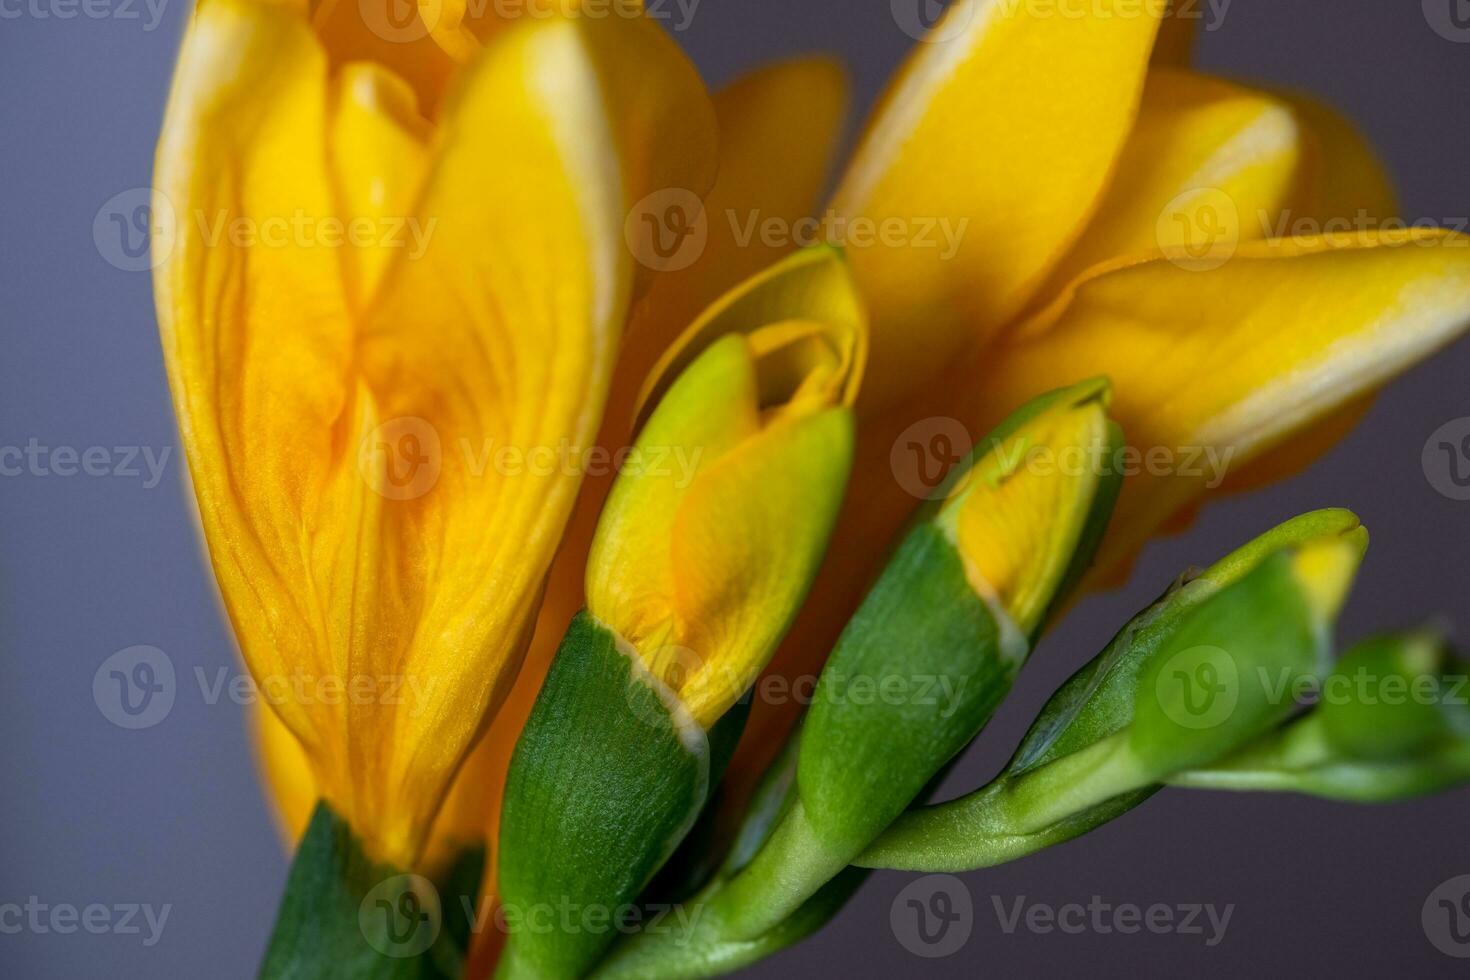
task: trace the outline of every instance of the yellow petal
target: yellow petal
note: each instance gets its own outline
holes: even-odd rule
[[[706,237],[687,246],[695,252],[690,266],[664,269],[636,311],[618,373],[637,384],[667,348],[707,306],[734,286],[771,265],[794,247],[796,224],[815,211],[833,161],[848,102],[848,83],[842,67],[827,58],[809,58],[770,65],[739,78],[713,96],[721,133],[719,177],[704,202]],[[777,231],[774,235],[761,232],[766,222]]]
[[[163,352],[212,562],[247,660],[257,673],[288,677],[293,668],[322,676],[336,669],[304,585],[312,580],[310,549],[301,547],[302,521],[335,483],[339,420],[349,412],[356,387],[349,375],[353,336],[335,250],[307,247],[289,233],[280,245],[254,247],[230,228],[248,230],[300,214],[317,223],[336,216],[326,163],[326,62],[306,24],[287,8],[234,0],[213,0],[200,9],[185,40],[159,146],[155,182],[159,209],[170,206],[178,217],[179,235],[155,279]],[[325,732],[330,724],[325,711],[310,719],[307,708],[293,702],[281,706],[297,732]],[[313,734],[311,751],[325,755],[335,749]]]
[[[676,613],[682,625],[680,645],[698,653],[697,668],[685,677],[677,692],[694,719],[708,728],[753,684],[794,618],[819,567],[842,501],[852,461],[853,422],[850,410],[835,407],[812,414],[784,418],[701,474],[683,501],[673,536],[673,560],[678,582]]]
[[[370,304],[381,278],[397,248],[420,249],[427,230],[409,222],[428,163],[427,141],[431,127],[417,112],[412,90],[399,77],[374,64],[362,62],[343,67],[335,82],[336,92],[329,147],[335,184],[342,213],[351,216],[343,259],[348,291],[355,309],[361,310]]]
[[[601,515],[587,570],[587,607],[639,651],[652,671],[676,691],[693,684],[691,711],[703,723],[713,722],[763,665],[804,595],[839,506],[851,455],[850,416],[832,407],[850,403],[863,366],[865,325],[853,282],[838,250],[823,248],[800,252],[733,290],[696,322],[670,352],[647,386],[648,415],[634,451],[664,453],[662,472],[623,471]]]
[[[1438,232],[1406,232],[1373,236],[1244,244],[1228,263],[1208,271],[1193,271],[1176,257],[1096,272],[1012,346],[994,352],[977,393],[976,418],[995,417],[1039,390],[1092,374],[1107,374],[1114,382],[1114,412],[1137,456],[1121,462],[1128,479],[1099,566],[1124,560],[1173,515],[1194,503],[1234,471],[1273,451],[1280,461],[1296,439],[1460,335],[1470,323],[1470,238]]]
[[[1052,287],[1042,295],[1052,296],[1084,271],[1102,261],[1184,245],[1204,253],[1216,247],[1267,236],[1299,179],[1302,137],[1293,111],[1279,100],[1185,69],[1155,69],[1150,73],[1136,123],[1119,159],[1116,172],[1093,222],[1054,273]]]
[[[465,58],[465,50],[449,51],[434,35],[456,15],[453,0],[427,0],[421,3],[392,0],[321,0],[311,3],[310,20],[334,69],[355,62],[369,62],[403,79],[414,92],[419,113],[431,119],[437,116],[441,101]]]
[[[250,712],[250,727],[263,782],[266,786],[283,844],[288,853],[294,852],[320,796],[310,762],[296,738],[269,707],[259,702]],[[490,754],[483,739],[462,767],[436,819],[420,870],[433,877],[444,871],[469,848],[485,841],[484,817],[489,789],[485,776]]]
[[[1333,219],[1355,219],[1361,216],[1376,224],[1397,215],[1396,194],[1382,164],[1364,137],[1350,121],[1319,101],[1297,93],[1283,92],[1279,96],[1290,105],[1306,135],[1303,173],[1290,205],[1290,221],[1272,237],[1322,233],[1320,225]],[[1320,227],[1298,227],[1296,223],[1304,219]]]
[[[1194,48],[1205,16],[1205,0],[1169,0],[1169,9],[1162,22],[1152,55],[1152,63],[1157,66],[1172,67],[1186,67],[1192,62]]]
[[[1106,383],[1083,384],[1008,435],[982,447],[983,454],[948,496],[938,520],[955,542],[972,585],[1027,636],[1035,634],[1067,574],[1094,507],[1102,472],[1093,462],[1107,455],[1113,432],[1106,410],[1110,395]]]
[[[874,360],[884,371],[865,385],[864,403],[871,407],[890,403],[926,381],[964,349],[983,342],[1022,309],[1088,221],[1132,125],[1159,19],[1158,5],[1099,0],[1079,16],[1060,16],[1035,4],[956,0],[886,93],[834,200],[838,213],[877,229],[890,227],[889,244],[849,242],[851,257],[872,312]],[[953,255],[941,231],[959,240]]]
[[[259,681],[300,677],[392,687],[397,697],[287,698],[272,702],[311,760],[318,789],[354,824],[372,855],[407,867],[414,862],[449,783],[514,674],[542,584],[580,481],[576,459],[548,465],[535,452],[585,446],[594,435],[636,274],[623,242],[622,221],[634,198],[673,179],[703,190],[714,166],[714,119],[693,71],[656,26],[643,20],[580,18],[529,22],[499,33],[459,80],[442,116],[416,212],[423,248],[391,254],[375,288],[355,292],[362,311],[349,315],[342,251],[288,236],[283,247],[208,241],[199,223],[188,220],[156,280],[164,349],[211,555],[245,658]],[[210,0],[187,37],[159,152],[158,188],[181,215],[224,211],[256,223],[301,214],[310,226],[344,208],[356,207],[375,174],[399,175],[400,134],[382,132],[391,103],[377,100],[340,132],[377,157],[328,173],[327,59],[305,24],[290,10],[234,0]]]

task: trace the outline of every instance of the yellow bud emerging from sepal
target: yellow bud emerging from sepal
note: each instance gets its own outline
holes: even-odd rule
[[[763,668],[796,613],[818,569],[842,501],[853,453],[854,421],[847,403],[861,323],[821,321],[797,317],[727,334],[712,342],[680,372],[651,413],[609,496],[591,549],[586,586],[589,612],[630,646],[648,672],[676,696],[695,721],[707,729],[742,695]],[[834,252],[818,261],[842,263]]]
[[[1111,392],[1105,380],[1086,382],[1052,396],[1009,428],[1000,430],[978,449],[974,464],[946,495],[936,520],[959,550],[972,586],[1010,619],[1024,636],[1037,630],[1071,569],[1079,542],[1086,535],[1100,492],[1110,493],[1111,465],[1120,434],[1106,414]]]

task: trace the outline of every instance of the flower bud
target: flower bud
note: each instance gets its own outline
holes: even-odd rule
[[[1284,720],[1296,707],[1291,694],[1298,681],[1317,682],[1324,671],[1330,628],[1366,547],[1367,535],[1354,514],[1330,509],[1304,515],[1260,537],[1208,569],[1176,584],[1156,603],[1128,623],[1101,654],[1080,670],[1049,700],[1000,778],[965,797],[905,814],[858,860],[863,866],[929,870],[963,870],[997,864],[1079,835],[1137,806],[1177,772],[1225,757]]]
[[[843,386],[852,369],[850,350],[837,326],[794,319],[716,340],[674,381],[647,422],[608,499],[592,546],[586,583],[589,612],[631,647],[651,676],[671,692],[701,727],[708,728],[750,687],[794,617],[817,570],[840,507],[851,462],[854,435],[851,411],[842,404]]]

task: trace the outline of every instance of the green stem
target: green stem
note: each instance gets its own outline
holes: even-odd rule
[[[853,862],[860,867],[924,871],[965,871],[1006,863],[1077,836],[1137,805],[1157,788],[1129,748],[1126,733],[1120,733],[1079,751],[1021,775],[1005,776],[968,795],[946,803],[910,810]]]

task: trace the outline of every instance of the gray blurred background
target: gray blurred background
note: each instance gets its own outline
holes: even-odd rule
[[[245,977],[254,973],[287,866],[256,782],[240,709],[227,698],[208,704],[193,676],[237,669],[182,491],[147,274],[116,269],[93,244],[93,217],[113,195],[149,184],[153,144],[186,6],[182,0],[100,0],[0,0],[0,320],[0,447],[103,447],[90,467],[109,476],[0,476],[0,886],[0,904],[105,905],[114,924],[128,903],[170,910],[160,931],[138,914],[139,933],[40,932],[0,917],[0,974],[15,977]],[[950,958],[924,960],[905,949],[890,927],[890,907],[909,876],[880,873],[826,932],[752,971],[765,976],[1021,973],[1167,974],[1464,975],[1466,963],[1435,950],[1420,923],[1421,906],[1441,881],[1470,871],[1470,791],[1392,808],[1358,809],[1295,798],[1167,793],[1092,836],[1002,869],[963,876],[975,910],[970,940]],[[1263,493],[1214,506],[1190,534],[1153,545],[1127,590],[1087,601],[1042,647],[1004,711],[952,779],[956,791],[975,784],[1001,763],[1045,696],[1184,565],[1210,560],[1257,531],[1302,510],[1333,503],[1358,510],[1374,533],[1374,546],[1343,628],[1347,638],[1440,612],[1466,623],[1470,505],[1436,493],[1421,464],[1422,447],[1441,424],[1470,415],[1470,345],[1463,343],[1392,388],[1354,437],[1301,477]],[[1201,41],[1201,65],[1224,74],[1313,90],[1357,118],[1389,161],[1408,217],[1463,221],[1470,210],[1470,26],[1470,2],[1449,0],[1340,3],[1336,0],[1236,0]],[[703,0],[680,38],[714,85],[769,57],[825,48],[847,60],[864,107],[911,43],[882,0]],[[1006,932],[994,905],[1088,903],[1233,906],[1223,940],[1197,935]],[[163,722],[135,732],[115,726],[93,703],[93,674],[110,654],[138,644],[165,650],[179,674],[178,698]],[[124,446],[168,457],[159,479],[139,452],[132,477]]]

